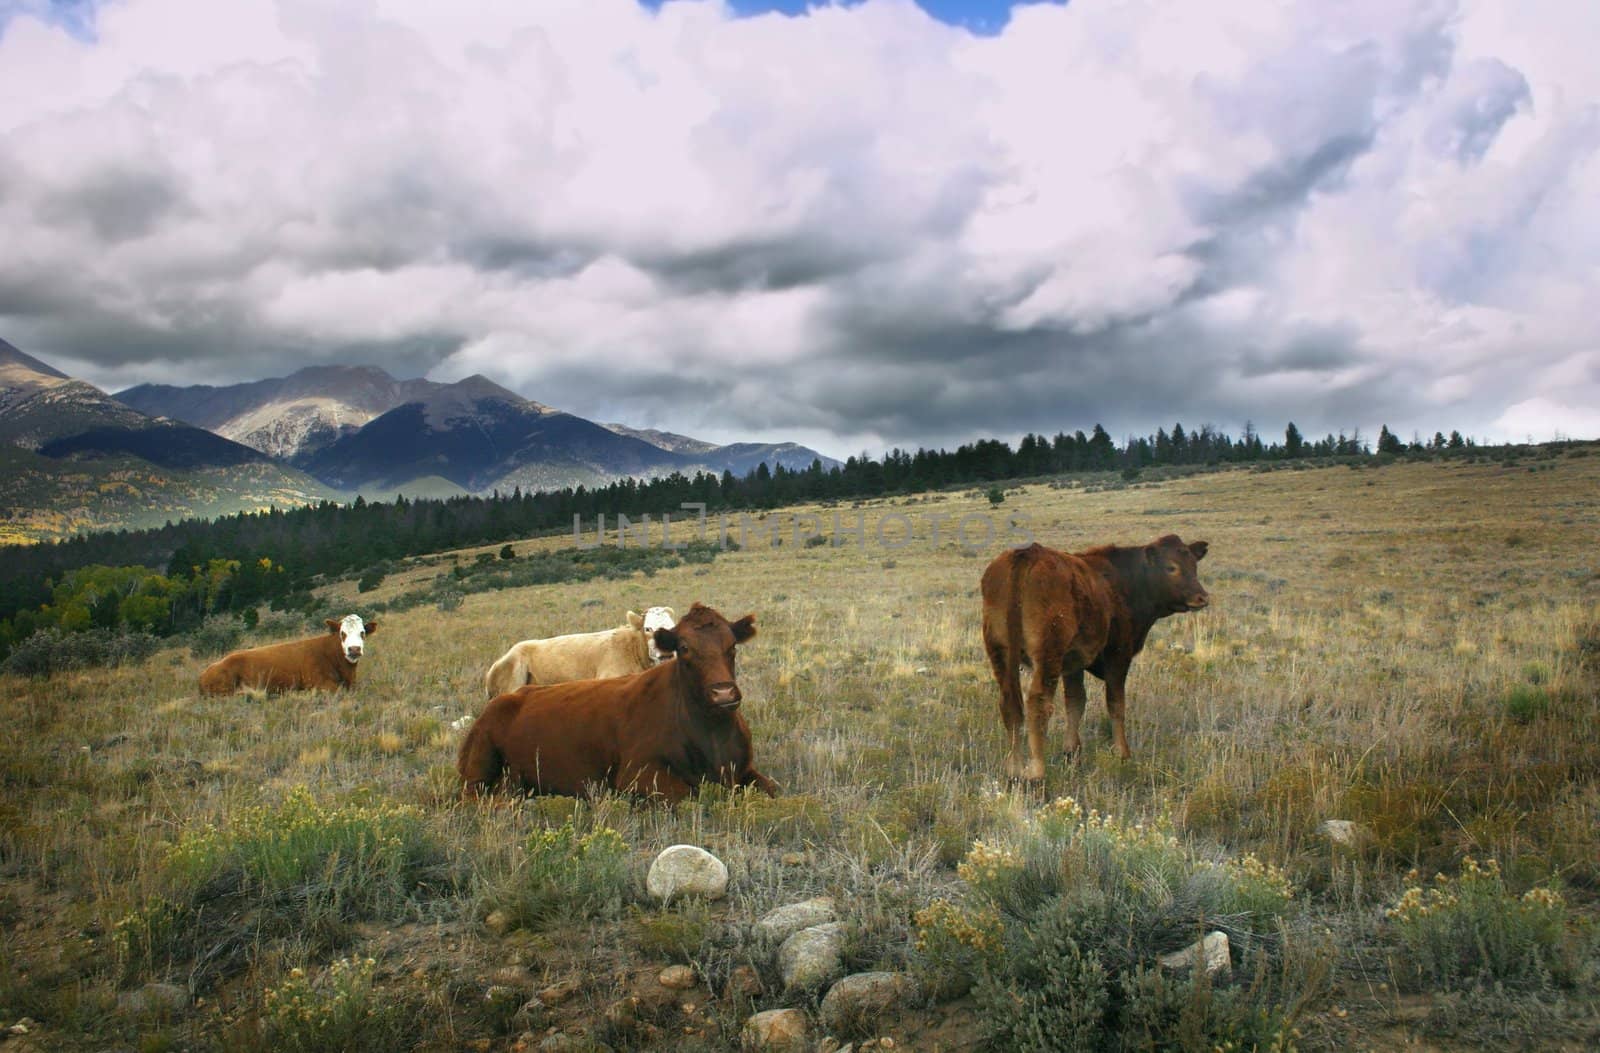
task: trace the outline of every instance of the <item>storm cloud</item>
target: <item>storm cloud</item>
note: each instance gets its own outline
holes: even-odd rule
[[[717,1],[561,0],[518,3],[121,0],[13,9],[0,37],[0,336],[96,384],[234,382],[328,361],[364,361],[442,381],[480,372],[536,400],[590,417],[725,439],[799,439],[832,453],[1105,425],[1116,435],[1172,424],[1344,430],[1457,428],[1492,439],[1600,434],[1600,71],[1588,53],[1600,34],[1600,6],[1548,0],[1361,0],[1020,4],[991,36],[938,22],[909,0],[879,0],[750,18]]]

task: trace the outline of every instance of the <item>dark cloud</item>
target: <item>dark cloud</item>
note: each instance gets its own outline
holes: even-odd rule
[[[1596,323],[1586,293],[1599,243],[1600,77],[1578,43],[1600,33],[1600,14],[1565,8],[1527,16],[1498,0],[1332,8],[1254,0],[1226,8],[1029,5],[997,35],[975,38],[901,5],[868,3],[782,20],[729,19],[718,9],[671,5],[649,14],[627,0],[440,14],[423,0],[394,0],[382,13],[252,1],[224,20],[204,4],[176,28],[160,6],[129,0],[93,34],[43,38],[27,14],[0,31],[0,336],[107,385],[252,379],[322,362],[373,362],[400,376],[487,374],[541,401],[593,417],[731,437],[835,436],[831,451],[1106,426],[1120,435],[1169,425],[1278,428],[1290,416],[1308,433],[1363,426],[1492,428],[1557,416],[1569,430],[1600,397]],[[1506,17],[1524,27],[1525,41],[1495,31]]]

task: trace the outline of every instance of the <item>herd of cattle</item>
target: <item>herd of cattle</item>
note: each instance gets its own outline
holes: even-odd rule
[[[503,784],[519,792],[577,795],[598,784],[633,795],[678,801],[706,782],[757,787],[774,796],[778,786],[754,767],[750,731],[739,709],[743,698],[735,677],[736,648],[756,635],[754,614],[731,622],[711,608],[696,602],[680,620],[669,607],[652,607],[613,630],[518,642],[491,666],[484,679],[489,702],[467,732],[456,760],[465,798],[479,797]],[[1129,667],[1158,619],[1208,606],[1209,597],[1196,576],[1208,543],[1167,535],[1141,547],[1107,545],[1071,554],[1035,544],[1005,550],[988,565],[981,579],[983,645],[1000,690],[1000,710],[1007,736],[1006,776],[1033,782],[1043,779],[1045,735],[1058,685],[1064,690],[1068,752],[1080,750],[1086,670],[1104,681],[1116,748],[1126,759],[1125,688]],[[366,640],[378,627],[354,615],[327,621],[327,634],[232,653],[202,671],[199,688],[207,694],[225,694],[247,686],[273,691],[353,687]],[[1021,687],[1021,668],[1032,670],[1028,688]]]

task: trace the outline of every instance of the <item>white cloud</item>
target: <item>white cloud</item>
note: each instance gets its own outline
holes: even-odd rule
[[[1507,0],[1318,2],[1019,4],[1002,34],[982,38],[936,21],[907,0],[740,19],[720,2],[672,2],[653,13],[628,0],[320,3],[315,0],[116,0],[102,4],[88,38],[18,13],[0,35],[0,334],[109,386],[147,378],[244,379],[351,354],[447,379],[480,370],[541,401],[584,413],[730,438],[834,435],[830,450],[1106,423],[1115,433],[1167,423],[1297,420],[1308,433],[1342,427],[1515,432],[1529,417],[1600,402],[1600,327],[1591,308],[1600,270],[1600,77],[1590,52],[1600,26],[1595,5]],[[1594,421],[1575,409],[1562,427],[1581,435]]]

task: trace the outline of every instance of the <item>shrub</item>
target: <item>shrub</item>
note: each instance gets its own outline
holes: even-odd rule
[[[971,894],[963,916],[997,918],[1004,950],[962,957],[960,946],[988,945],[991,926],[973,926],[973,937],[945,907],[918,916],[927,946],[953,966],[975,962],[980,978],[974,993],[1000,1049],[1095,1049],[1204,1044],[1206,1049],[1244,1035],[1261,1047],[1289,1042],[1289,993],[1263,988],[1213,999],[1207,981],[1162,980],[1151,992],[1140,971],[1159,956],[1184,946],[1214,928],[1226,932],[1238,958],[1262,965],[1280,950],[1284,920],[1294,908],[1293,888],[1282,871],[1253,857],[1213,859],[1178,841],[1165,823],[1125,823],[1092,811],[1087,814],[1072,799],[1064,797],[1026,821],[1011,844],[977,842],[957,870]],[[1195,999],[1195,1006],[1177,1014],[1134,1004],[1135,996],[1148,1000],[1171,993],[1173,1002]],[[942,979],[930,962],[934,985]],[[1128,1029],[1140,1019],[1138,1035]]]
[[[374,959],[359,960],[345,959],[336,960],[315,983],[299,968],[293,969],[283,983],[264,992],[262,1012],[262,1028],[270,1048],[291,1053],[320,1053],[331,1050],[352,1053],[388,1051],[406,1045],[399,1007],[373,990]]]
[[[515,552],[512,544],[506,544],[499,550],[499,558],[502,560],[511,560],[515,559]]]
[[[1508,891],[1495,859],[1482,864],[1467,856],[1456,880],[1439,874],[1430,888],[1420,883],[1414,870],[1399,900],[1385,913],[1399,947],[1404,979],[1418,988],[1456,990],[1496,984],[1509,989],[1536,989],[1548,986],[1571,986],[1577,979],[1579,956],[1567,931],[1567,907],[1561,894],[1546,887],[1534,887],[1519,897]]]
[[[68,632],[52,627],[34,632],[15,646],[0,668],[5,672],[22,676],[42,677],[69,670],[97,666],[115,666],[144,660],[155,652],[159,645],[157,638],[146,632],[131,632],[124,629],[91,629],[79,632]]]
[[[914,915],[916,934],[913,961],[914,968],[923,987],[934,998],[943,1000],[960,997],[968,991],[988,960],[1001,954],[1004,929],[998,912],[991,907],[967,908],[947,900],[936,900]]]
[[[486,881],[481,893],[486,913],[495,910],[505,911],[516,925],[538,928],[553,920],[617,916],[630,893],[628,847],[616,831],[605,826],[580,836],[570,819],[560,827],[537,832],[529,838],[520,857],[507,873]]]
[[[375,565],[364,570],[357,581],[357,588],[359,593],[365,593],[373,591],[381,585],[386,576],[382,567]]]
[[[987,968],[974,993],[980,1009],[989,1021],[995,1046],[1020,1053],[1090,1053],[1106,1048],[1104,1025],[1108,1006],[1107,973],[1097,953],[1080,945],[1072,918],[1052,910],[1018,932],[1008,944],[1004,969]]]
[[[1005,501],[1005,494],[1003,489],[997,485],[988,489],[985,495],[991,506],[997,506],[1001,504]]]
[[[239,619],[227,614],[214,614],[209,616],[189,634],[190,649],[192,657],[201,658],[220,656],[236,648],[242,638],[243,626]]]

